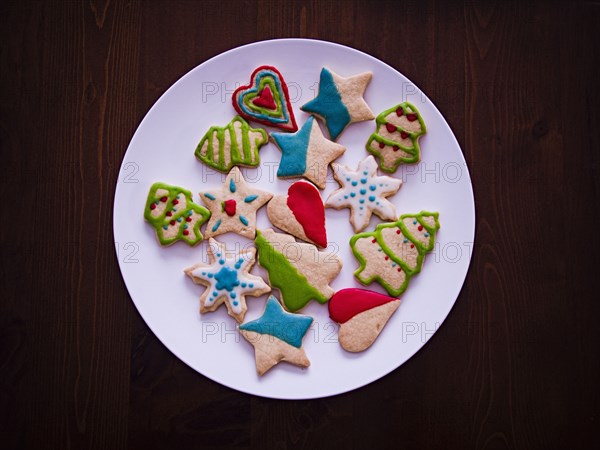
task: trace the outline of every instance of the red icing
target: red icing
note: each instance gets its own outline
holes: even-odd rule
[[[287,85],[279,71],[275,67],[265,65],[255,69],[251,76],[250,84],[242,86],[235,90],[232,97],[232,101],[234,108],[240,116],[244,117],[245,119],[271,126],[275,126],[284,130],[294,132],[298,131],[298,127],[295,118],[291,104]],[[253,89],[256,85],[256,75],[263,70],[269,70],[273,72],[278,76],[283,94],[282,102],[286,102],[290,123],[288,124],[275,124],[268,120],[250,116],[243,111],[238,104],[238,97],[244,92]]]
[[[187,235],[185,236],[189,235],[189,231],[188,230],[184,230],[183,233],[183,235]]]
[[[373,240],[372,238],[372,243],[376,243],[377,242],[375,238]]]
[[[389,260],[389,256],[386,255],[385,258],[386,261]]]
[[[385,144],[382,142],[379,143],[379,148],[382,149],[385,147]]]
[[[224,202],[224,209],[225,211],[228,216],[234,216],[236,212],[236,201],[233,199],[229,199]]]
[[[170,223],[170,225],[175,225],[175,220],[171,220]]]
[[[396,113],[398,117],[399,117],[403,115],[403,111],[401,107],[399,107],[396,109]]]
[[[329,312],[331,319],[341,324],[346,322],[358,314],[379,306],[381,306],[397,299],[392,297],[375,292],[363,289],[351,288],[340,290],[333,295],[328,304]]]
[[[162,196],[164,197],[161,197],[160,201],[162,202],[166,202],[168,198],[166,196]]]
[[[398,146],[394,146],[393,149],[394,153],[395,152],[399,150],[399,147]]]
[[[172,212],[170,211],[169,210],[166,214],[166,216],[170,216],[168,217],[172,216]]]
[[[287,204],[296,219],[303,229],[307,237],[321,247],[327,247],[327,239],[325,225],[325,214],[322,200],[319,192],[316,187],[310,183],[303,181],[299,181],[292,184],[288,190]]]
[[[191,217],[187,217],[186,220],[186,222],[191,222],[192,220],[192,218]]]
[[[411,122],[417,120],[417,115],[415,114],[407,114],[406,116],[409,121]]]
[[[423,226],[421,225],[419,225],[418,228],[419,231],[422,231],[423,230]]]
[[[401,137],[402,139],[406,139],[409,135],[407,132],[403,131],[401,131]]]
[[[398,267],[397,271],[400,272],[402,271],[401,267]]]
[[[150,209],[153,210],[156,208],[156,204],[152,203],[150,206]]]
[[[387,131],[390,133],[392,133],[396,131],[396,127],[392,124],[391,123],[387,123],[386,126]]]
[[[176,205],[180,202],[176,199],[175,199],[172,201],[173,205]]]
[[[401,232],[400,228],[399,230],[398,228],[396,231],[396,235],[397,233],[399,235]]]
[[[414,244],[412,244],[410,246],[412,250],[414,248]]]
[[[257,106],[266,108],[270,110],[276,110],[277,106],[274,100],[271,90],[269,86],[265,86],[263,90],[252,100],[252,103]]]

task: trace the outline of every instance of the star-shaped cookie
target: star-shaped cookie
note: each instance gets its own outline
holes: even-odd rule
[[[301,107],[303,111],[316,115],[324,120],[331,139],[335,141],[347,126],[351,123],[374,119],[375,115],[363,98],[364,92],[372,77],[372,72],[365,72],[346,78],[342,77],[323,67],[320,76],[319,91],[318,96]]]
[[[332,164],[334,175],[341,187],[330,195],[326,201],[325,206],[337,209],[351,208],[350,220],[356,232],[362,231],[368,226],[372,212],[384,220],[396,220],[396,207],[385,198],[396,193],[402,185],[402,180],[387,176],[377,176],[377,162],[371,155],[359,162],[356,172],[345,166],[337,164]]]
[[[282,360],[301,367],[308,367],[310,363],[302,346],[302,340],[313,321],[312,317],[296,314],[292,314],[285,311],[275,297],[271,296],[267,301],[263,315],[258,319],[239,326],[240,333],[254,346],[257,372],[261,376]]]
[[[256,231],[256,212],[272,198],[272,194],[265,191],[251,188],[246,182],[238,168],[234,167],[229,173],[222,187],[218,190],[204,192],[199,195],[212,214],[205,230],[205,237],[208,238],[228,232],[233,232],[245,237],[254,239]]]
[[[203,285],[207,288],[200,298],[200,313],[215,311],[222,303],[226,304],[229,315],[235,318],[239,323],[243,322],[247,309],[245,295],[259,296],[272,290],[260,276],[250,275],[249,271],[255,262],[256,248],[252,247],[248,249],[228,252],[225,245],[211,238],[208,245],[209,265],[198,263],[184,270],[184,273],[190,277],[194,283]]]
[[[271,137],[282,153],[281,161],[276,175],[281,178],[298,177],[306,177],[321,189],[325,188],[328,165],[345,152],[345,147],[325,138],[318,124],[313,117],[309,117],[300,130],[295,133],[272,133]]]

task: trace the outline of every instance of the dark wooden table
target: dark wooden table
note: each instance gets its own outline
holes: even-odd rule
[[[599,448],[600,303],[598,297],[600,176],[599,127],[600,7],[597,2],[477,5],[454,2],[277,1],[93,1],[1,2],[0,52],[2,183],[0,362],[0,446],[4,449],[76,449],[337,448],[576,449]],[[422,351],[393,373],[362,389],[336,397],[310,401],[276,401],[249,396],[216,384],[193,371],[167,350],[142,321],[129,298],[117,266],[112,233],[112,204],[121,161],[133,133],[149,108],[170,85],[195,66],[221,52],[249,42],[291,36],[331,40],[365,51],[397,68],[426,92],[450,122],[470,166],[477,207],[476,245],[465,286],[445,324]]]

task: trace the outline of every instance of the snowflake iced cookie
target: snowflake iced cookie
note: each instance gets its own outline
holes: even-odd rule
[[[294,134],[284,133],[272,133],[271,137],[276,145],[282,152],[282,158],[276,175],[281,178],[304,177],[310,180],[321,189],[325,188],[328,167],[330,163],[345,152],[345,147],[329,140],[324,137],[318,124],[313,117],[309,117],[300,130]]]
[[[337,291],[328,303],[329,314],[332,319],[340,324],[338,339],[341,347],[350,352],[358,352],[363,351],[370,347],[381,332],[392,315],[400,305],[399,299],[363,289],[350,288]]]
[[[286,131],[297,131],[298,129],[292,109],[287,86],[281,74],[274,66],[260,66],[252,73],[250,83],[235,90],[232,99],[233,105],[238,114],[248,120],[279,128]]]
[[[223,172],[227,172],[235,165],[253,167],[258,167],[260,160],[258,150],[269,141],[265,130],[258,128],[252,128],[241,116],[236,116],[225,127],[215,126],[210,127],[201,140],[195,151],[196,158],[210,167]]]
[[[418,141],[420,137],[426,133],[426,126],[416,107],[405,101],[379,114],[376,119],[376,132],[371,135],[365,147],[368,151],[380,159],[379,163],[382,170],[390,173],[395,171],[401,163],[409,164],[420,161],[420,149]]]
[[[238,168],[234,167],[228,174],[224,183],[220,189],[201,193],[200,197],[212,214],[205,230],[205,234],[207,238],[219,235],[228,232],[233,232],[245,237],[253,239],[255,235],[256,225],[256,211],[272,198],[272,193],[252,188],[246,182]]]
[[[313,114],[325,121],[331,140],[336,141],[346,127],[352,123],[373,119],[375,116],[363,98],[364,92],[372,77],[372,72],[365,72],[346,78],[342,77],[323,67],[320,76],[318,96],[301,107],[303,111]]]
[[[318,189],[308,181],[301,180],[294,183],[289,187],[287,195],[280,195],[274,196],[267,206],[268,217],[273,225],[290,234],[300,239],[323,248],[327,247],[327,236],[326,232],[324,206]]]
[[[144,217],[155,229],[158,240],[161,245],[168,246],[179,240],[183,241],[192,246],[198,244],[203,238],[199,227],[208,220],[210,213],[207,209],[193,202],[191,192],[180,187],[168,185],[158,182],[151,185],[144,211]]]
[[[278,363],[284,361],[304,368],[309,367],[310,363],[302,346],[302,340],[313,321],[311,317],[298,314],[292,314],[285,311],[275,297],[270,296],[267,301],[263,315],[258,319],[239,326],[240,334],[254,346],[257,373],[261,376]]]
[[[226,304],[229,315],[235,318],[239,323],[243,322],[247,309],[245,295],[258,296],[270,292],[271,288],[267,285],[261,277],[250,274],[249,271],[255,263],[256,248],[252,248],[235,252],[227,250],[225,245],[211,238],[209,242],[208,253],[210,263],[207,265],[200,263],[184,270],[185,274],[191,278],[195,284],[205,285],[206,289],[200,298],[200,313],[215,311],[222,303]]]
[[[438,213],[423,211],[417,214],[407,214],[400,216],[398,222],[379,224],[374,232],[360,233],[353,236],[350,241],[351,249],[361,266],[353,273],[358,280],[366,286],[376,280],[387,290],[390,295],[397,297],[405,291],[412,276],[420,272],[423,264],[424,255],[434,248],[435,233],[439,230]]]
[[[350,208],[350,220],[356,233],[367,227],[373,213],[385,220],[392,220],[396,218],[395,206],[385,198],[396,193],[402,185],[401,180],[387,176],[377,176],[377,164],[373,156],[369,156],[359,163],[357,170],[352,170],[345,166],[337,164],[332,164],[334,176],[341,188],[331,194],[326,201],[325,206],[337,209]]]
[[[296,242],[292,236],[282,233],[277,233],[271,229],[257,231],[255,242],[258,252],[258,262],[268,273],[269,284],[281,292],[281,299],[284,306],[288,311],[294,312],[301,309],[312,300],[325,304],[334,293],[329,284],[338,275],[342,267],[342,261],[335,253],[319,250],[312,244]]]

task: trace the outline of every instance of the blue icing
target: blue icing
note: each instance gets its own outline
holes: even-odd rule
[[[260,334],[267,334],[297,348],[301,347],[303,338],[313,321],[312,317],[297,314],[293,314],[285,312],[279,302],[271,295],[267,302],[264,313],[259,319],[240,325],[240,330],[253,331]]]
[[[214,276],[217,281],[216,285],[216,289],[221,290],[226,290],[230,292],[237,286],[240,284],[237,275],[237,271],[231,269],[227,267],[223,267]]]
[[[302,110],[310,113],[314,113],[324,118],[326,126],[332,140],[336,140],[341,133],[350,122],[351,118],[348,110],[343,102],[340,94],[334,82],[332,73],[324,67],[320,75],[319,91],[318,96],[301,107]]]
[[[249,222],[248,221],[244,216],[240,215],[239,218],[239,219],[243,225],[248,226]]]
[[[369,201],[375,201],[376,197],[371,195],[370,197],[369,195]]]
[[[223,265],[225,262],[225,260],[221,259],[219,260],[219,264]]]
[[[238,301],[234,301],[233,304],[234,306],[238,306],[239,302]]]
[[[367,191],[365,190],[367,189],[360,189],[360,193],[361,195],[365,195]]]
[[[352,181],[352,186],[357,186],[358,182],[356,181]]]
[[[249,203],[250,203],[256,199],[257,197],[258,199],[258,195],[248,195],[244,200],[244,202]]]
[[[369,185],[369,189],[372,191],[375,191],[377,187],[375,185],[371,185],[370,187]]]
[[[234,181],[232,177],[230,180],[229,188],[232,193],[235,193],[236,191],[236,186]]]
[[[364,178],[359,181],[363,184],[366,184],[367,183],[367,179]]]
[[[215,200],[215,198],[212,194],[208,193],[204,193],[204,196],[209,199],[211,200]]]
[[[353,192],[351,193],[350,194],[351,197],[355,197],[356,195],[357,194]]]
[[[362,198],[358,201],[362,204],[365,202],[364,198]]]
[[[292,134],[288,133],[272,133],[271,136],[282,152],[282,158],[277,173],[277,177],[302,176],[306,171],[306,162],[311,132],[314,120],[315,119],[311,116],[298,132]]]
[[[244,282],[242,282],[241,285],[242,288],[244,288],[248,285]]]
[[[240,269],[242,264],[243,264],[244,260],[245,259],[241,258],[235,263],[235,268],[238,269]]]
[[[212,228],[212,231],[215,232],[219,227],[221,223],[221,219],[219,219]]]
[[[286,102],[284,101],[285,97],[282,90],[280,80],[277,74],[269,70],[263,70],[255,78],[255,85],[256,87],[245,92],[238,97],[238,105],[243,112],[253,117],[275,123],[287,123],[289,119]],[[283,117],[279,118],[268,115],[249,109],[243,102],[244,97],[249,93],[256,93],[261,81],[265,77],[273,78],[276,87],[279,93],[279,97],[281,100],[281,104]]]

